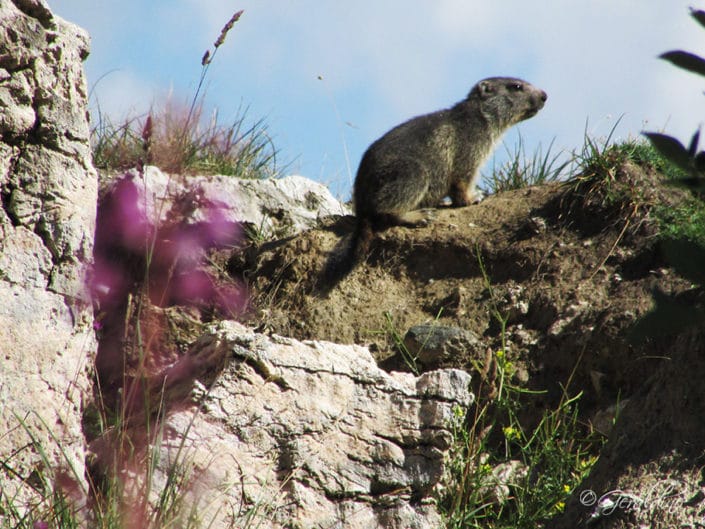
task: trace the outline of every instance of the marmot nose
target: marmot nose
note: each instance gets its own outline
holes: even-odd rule
[[[540,96],[542,101],[545,102],[546,102],[547,98],[547,94],[546,92],[542,90],[541,92],[541,96]]]

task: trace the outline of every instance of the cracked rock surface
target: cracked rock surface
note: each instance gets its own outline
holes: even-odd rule
[[[88,365],[96,346],[92,328],[92,311],[84,292],[84,265],[91,257],[94,226],[97,180],[90,158],[89,130],[86,112],[87,91],[81,64],[88,52],[88,37],[80,28],[52,15],[43,0],[0,0],[0,462],[4,464],[0,477],[0,489],[19,504],[30,502],[35,493],[28,479],[37,470],[67,468],[67,475],[80,487],[83,474],[84,446],[81,424],[83,400],[89,393]],[[40,446],[47,458],[40,457]]]
[[[469,406],[473,397],[469,390],[470,375],[460,370],[436,370],[417,377],[407,373],[388,373],[378,368],[367,348],[313,341],[307,342],[258,334],[235,322],[222,322],[196,344],[190,354],[197,363],[224,357],[225,368],[212,387],[195,392],[203,407],[198,414],[195,406],[170,415],[159,459],[164,462],[155,480],[166,479],[165,471],[177,458],[193,469],[190,490],[192,501],[197,502],[199,517],[213,527],[233,527],[248,519],[261,528],[299,527],[392,528],[437,528],[441,522],[429,495],[443,473],[443,456],[451,441],[449,428],[454,406]],[[184,446],[173,440],[185,436]]]

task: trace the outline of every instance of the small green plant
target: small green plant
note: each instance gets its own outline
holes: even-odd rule
[[[626,162],[633,161],[639,151],[635,146],[635,142],[630,140],[620,143],[613,142],[614,134],[621,118],[614,125],[607,136],[603,138],[594,138],[588,132],[588,126],[586,122],[583,144],[579,150],[574,151],[573,158],[575,166],[571,171],[575,174],[565,182],[570,191],[566,195],[563,205],[570,214],[566,215],[573,221],[589,226],[592,213],[599,210],[602,215],[606,214],[615,222],[625,222],[623,230],[626,230],[639,209],[643,204],[641,200],[635,200],[641,195],[632,181],[618,178]]]
[[[244,233],[246,240],[258,245],[274,238],[269,227],[265,225],[265,219],[263,218],[259,225],[249,224],[245,225],[244,229]]]
[[[615,172],[616,168],[627,159],[627,153],[622,149],[618,148],[613,141],[614,134],[621,120],[621,116],[615,123],[608,134],[605,138],[595,138],[590,135],[588,131],[588,123],[586,122],[584,133],[584,140],[580,152],[574,152],[574,158],[580,170],[580,179],[599,179],[609,181],[615,180]]]
[[[553,140],[544,153],[540,144],[531,156],[527,156],[523,140],[520,135],[513,152],[507,147],[508,160],[499,167],[494,167],[490,176],[483,179],[484,186],[483,192],[491,194],[538,185],[558,180],[562,177],[565,170],[572,162],[572,158],[562,161],[560,160],[565,157],[563,152],[553,153]]]
[[[447,529],[487,528],[532,528],[562,511],[566,500],[591,469],[603,440],[585,435],[578,420],[578,405],[580,394],[570,398],[565,396],[555,408],[545,412],[537,425],[528,427],[524,425],[517,412],[532,394],[511,384],[514,367],[503,350],[497,350],[491,359],[493,363],[492,398],[466,417],[463,410],[457,410],[452,427],[455,442],[451,452],[446,485],[439,498],[439,505],[444,516]],[[506,482],[494,472],[501,468],[514,468]]]
[[[411,372],[418,376],[420,370],[417,357],[411,353],[404,343],[404,340],[394,323],[392,314],[387,311],[384,312],[385,324],[385,334],[391,338],[396,349],[401,355],[402,359]]]
[[[534,528],[563,510],[566,500],[591,469],[603,440],[583,433],[578,418],[578,405],[580,394],[570,397],[566,386],[560,401],[554,409],[546,410],[537,422],[529,423],[521,417],[521,409],[538,394],[512,384],[515,368],[506,345],[507,318],[501,311],[487,272],[478,251],[478,259],[490,300],[491,315],[499,322],[502,348],[487,354],[484,364],[475,366],[481,380],[474,407],[468,411],[456,408],[451,424],[455,442],[452,448],[445,481],[438,498],[446,529],[513,529]],[[497,469],[511,469],[502,479]]]
[[[642,142],[631,139],[618,143],[611,141],[619,120],[605,139],[594,139],[587,134],[587,126],[583,145],[580,151],[575,154],[577,173],[566,182],[567,191],[562,198],[561,205],[569,222],[588,234],[593,234],[593,230],[618,229],[619,233],[613,244],[612,248],[605,256],[602,263],[594,269],[593,276],[601,268],[624,237],[634,233],[658,201],[654,198],[656,194],[651,186],[645,186],[643,180],[635,177],[634,168],[630,168],[630,164],[645,165],[652,165],[657,169],[668,164],[655,150]],[[601,222],[594,222],[598,214]]]
[[[152,110],[148,116],[140,118],[128,118],[116,125],[106,116],[99,113],[97,125],[92,129],[92,137],[94,164],[100,169],[117,171],[137,167],[142,159],[148,164],[157,166],[166,172],[174,174],[219,174],[253,179],[277,176],[277,154],[262,120],[246,127],[246,113],[242,113],[231,125],[223,125],[217,111],[205,119],[203,100],[190,112],[183,106],[167,101],[164,105]],[[148,127],[152,128],[150,145],[145,149],[141,131]]]

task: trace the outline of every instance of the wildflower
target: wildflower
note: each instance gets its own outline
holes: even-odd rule
[[[516,440],[520,439],[520,431],[515,428],[511,426],[507,426],[502,429],[505,437],[508,440]]]
[[[567,494],[569,494],[571,491],[571,487],[569,485],[565,484],[563,486],[563,491]]]
[[[585,459],[581,459],[579,465],[580,470],[587,470],[593,466],[596,460],[596,456],[592,456]]]
[[[144,200],[132,174],[128,174],[117,181],[101,199],[98,210],[94,254],[94,265],[89,286],[102,314],[95,325],[101,336],[96,362],[98,373],[111,383],[120,384],[117,374],[126,361],[125,337],[129,332],[129,324],[139,328],[148,347],[138,354],[148,356],[152,367],[165,363],[173,352],[163,346],[164,323],[156,316],[146,317],[147,311],[131,313],[131,304],[145,294],[152,305],[162,308],[178,305],[200,310],[207,314],[213,311],[227,317],[233,317],[244,309],[247,303],[245,289],[240,285],[221,280],[209,271],[205,260],[207,251],[232,246],[238,240],[241,230],[239,225],[228,219],[221,204],[199,203],[204,219],[197,222],[190,221],[192,211],[178,207],[182,204],[176,201],[163,222],[148,220],[143,204]],[[131,316],[141,318],[139,322],[130,321]]]

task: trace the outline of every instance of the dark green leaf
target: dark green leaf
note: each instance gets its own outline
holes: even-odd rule
[[[705,59],[691,53],[678,50],[679,51],[673,51],[667,52],[659,56],[661,58],[670,62],[676,66],[703,76],[705,76]]]
[[[691,16],[696,19],[696,21],[705,27],[705,11],[699,10],[698,10],[691,8]]]
[[[662,245],[665,257],[668,263],[671,264],[677,273],[695,284],[705,286],[705,248],[693,242],[686,239],[665,240]]]
[[[697,152],[697,149],[699,141],[700,129],[698,129],[694,134],[691,140],[688,150],[688,154],[689,158],[694,158]]]
[[[644,132],[643,134],[648,138],[656,150],[666,158],[677,165],[682,169],[686,171],[690,171],[690,160],[688,152],[680,141],[670,136],[660,133]]]
[[[694,165],[696,170],[701,173],[705,173],[705,151],[700,151],[695,157],[694,161]]]

